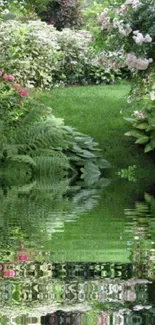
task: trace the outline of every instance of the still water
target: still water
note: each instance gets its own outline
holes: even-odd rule
[[[71,184],[65,179],[58,182],[36,181],[25,184],[18,184],[8,185],[1,179],[0,196],[0,325],[26,325],[30,324],[55,325],[134,325],[155,325],[155,203],[153,182],[148,184],[145,180],[130,181],[115,176],[114,180],[102,179],[102,188],[89,188],[79,183]]]

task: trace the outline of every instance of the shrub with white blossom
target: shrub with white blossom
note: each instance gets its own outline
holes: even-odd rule
[[[31,21],[24,23],[13,20],[2,22],[0,30],[0,45],[1,49],[0,60],[0,67],[13,74],[18,81],[23,81],[27,87],[34,87],[50,88],[54,84],[62,80],[68,80],[70,74],[76,76],[82,73],[84,65],[90,61],[92,57],[92,49],[89,45],[91,38],[90,33],[82,31],[76,32],[69,29],[65,29],[61,32],[57,31],[53,26],[40,21]]]
[[[19,82],[23,82],[29,88],[35,87],[46,88],[48,89],[56,85],[82,83],[107,83],[114,82],[115,77],[118,73],[115,69],[112,60],[105,60],[103,69],[97,67],[96,58],[93,47],[90,45],[92,41],[92,36],[90,32],[83,30],[75,31],[66,28],[61,31],[57,31],[54,27],[38,20],[34,21],[23,22],[15,20],[9,20],[7,21],[1,22],[0,35],[0,45],[1,49],[0,60],[0,68],[14,75]]]

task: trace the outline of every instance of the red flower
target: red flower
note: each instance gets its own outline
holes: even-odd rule
[[[18,91],[19,95],[22,96],[28,96],[29,94],[29,93],[26,89],[22,89]]]
[[[3,78],[5,79],[3,80],[10,81],[14,81],[15,79],[16,78],[12,75],[9,75],[5,74]]]

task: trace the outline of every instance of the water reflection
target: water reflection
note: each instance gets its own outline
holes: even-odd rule
[[[144,199],[133,201],[127,194],[132,192],[126,190],[124,196],[119,194],[119,187],[122,192],[122,184],[118,187],[112,186],[102,191],[100,187],[87,187],[82,183],[71,185],[70,180],[65,179],[51,182],[38,180],[20,185],[3,186],[0,190],[0,200],[1,204],[0,215],[0,233],[1,237],[0,244],[0,325],[27,325],[31,324],[50,325],[64,324],[69,325],[131,325],[135,324],[150,325],[155,325],[155,233],[154,229],[155,221],[155,201],[154,196],[148,193],[144,193]],[[102,183],[106,186],[110,183],[104,179]]]

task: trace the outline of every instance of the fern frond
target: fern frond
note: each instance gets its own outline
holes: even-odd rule
[[[11,161],[17,162],[25,164],[29,164],[31,166],[36,167],[36,163],[35,163],[34,159],[27,155],[12,155],[14,156],[10,156],[9,159]]]

